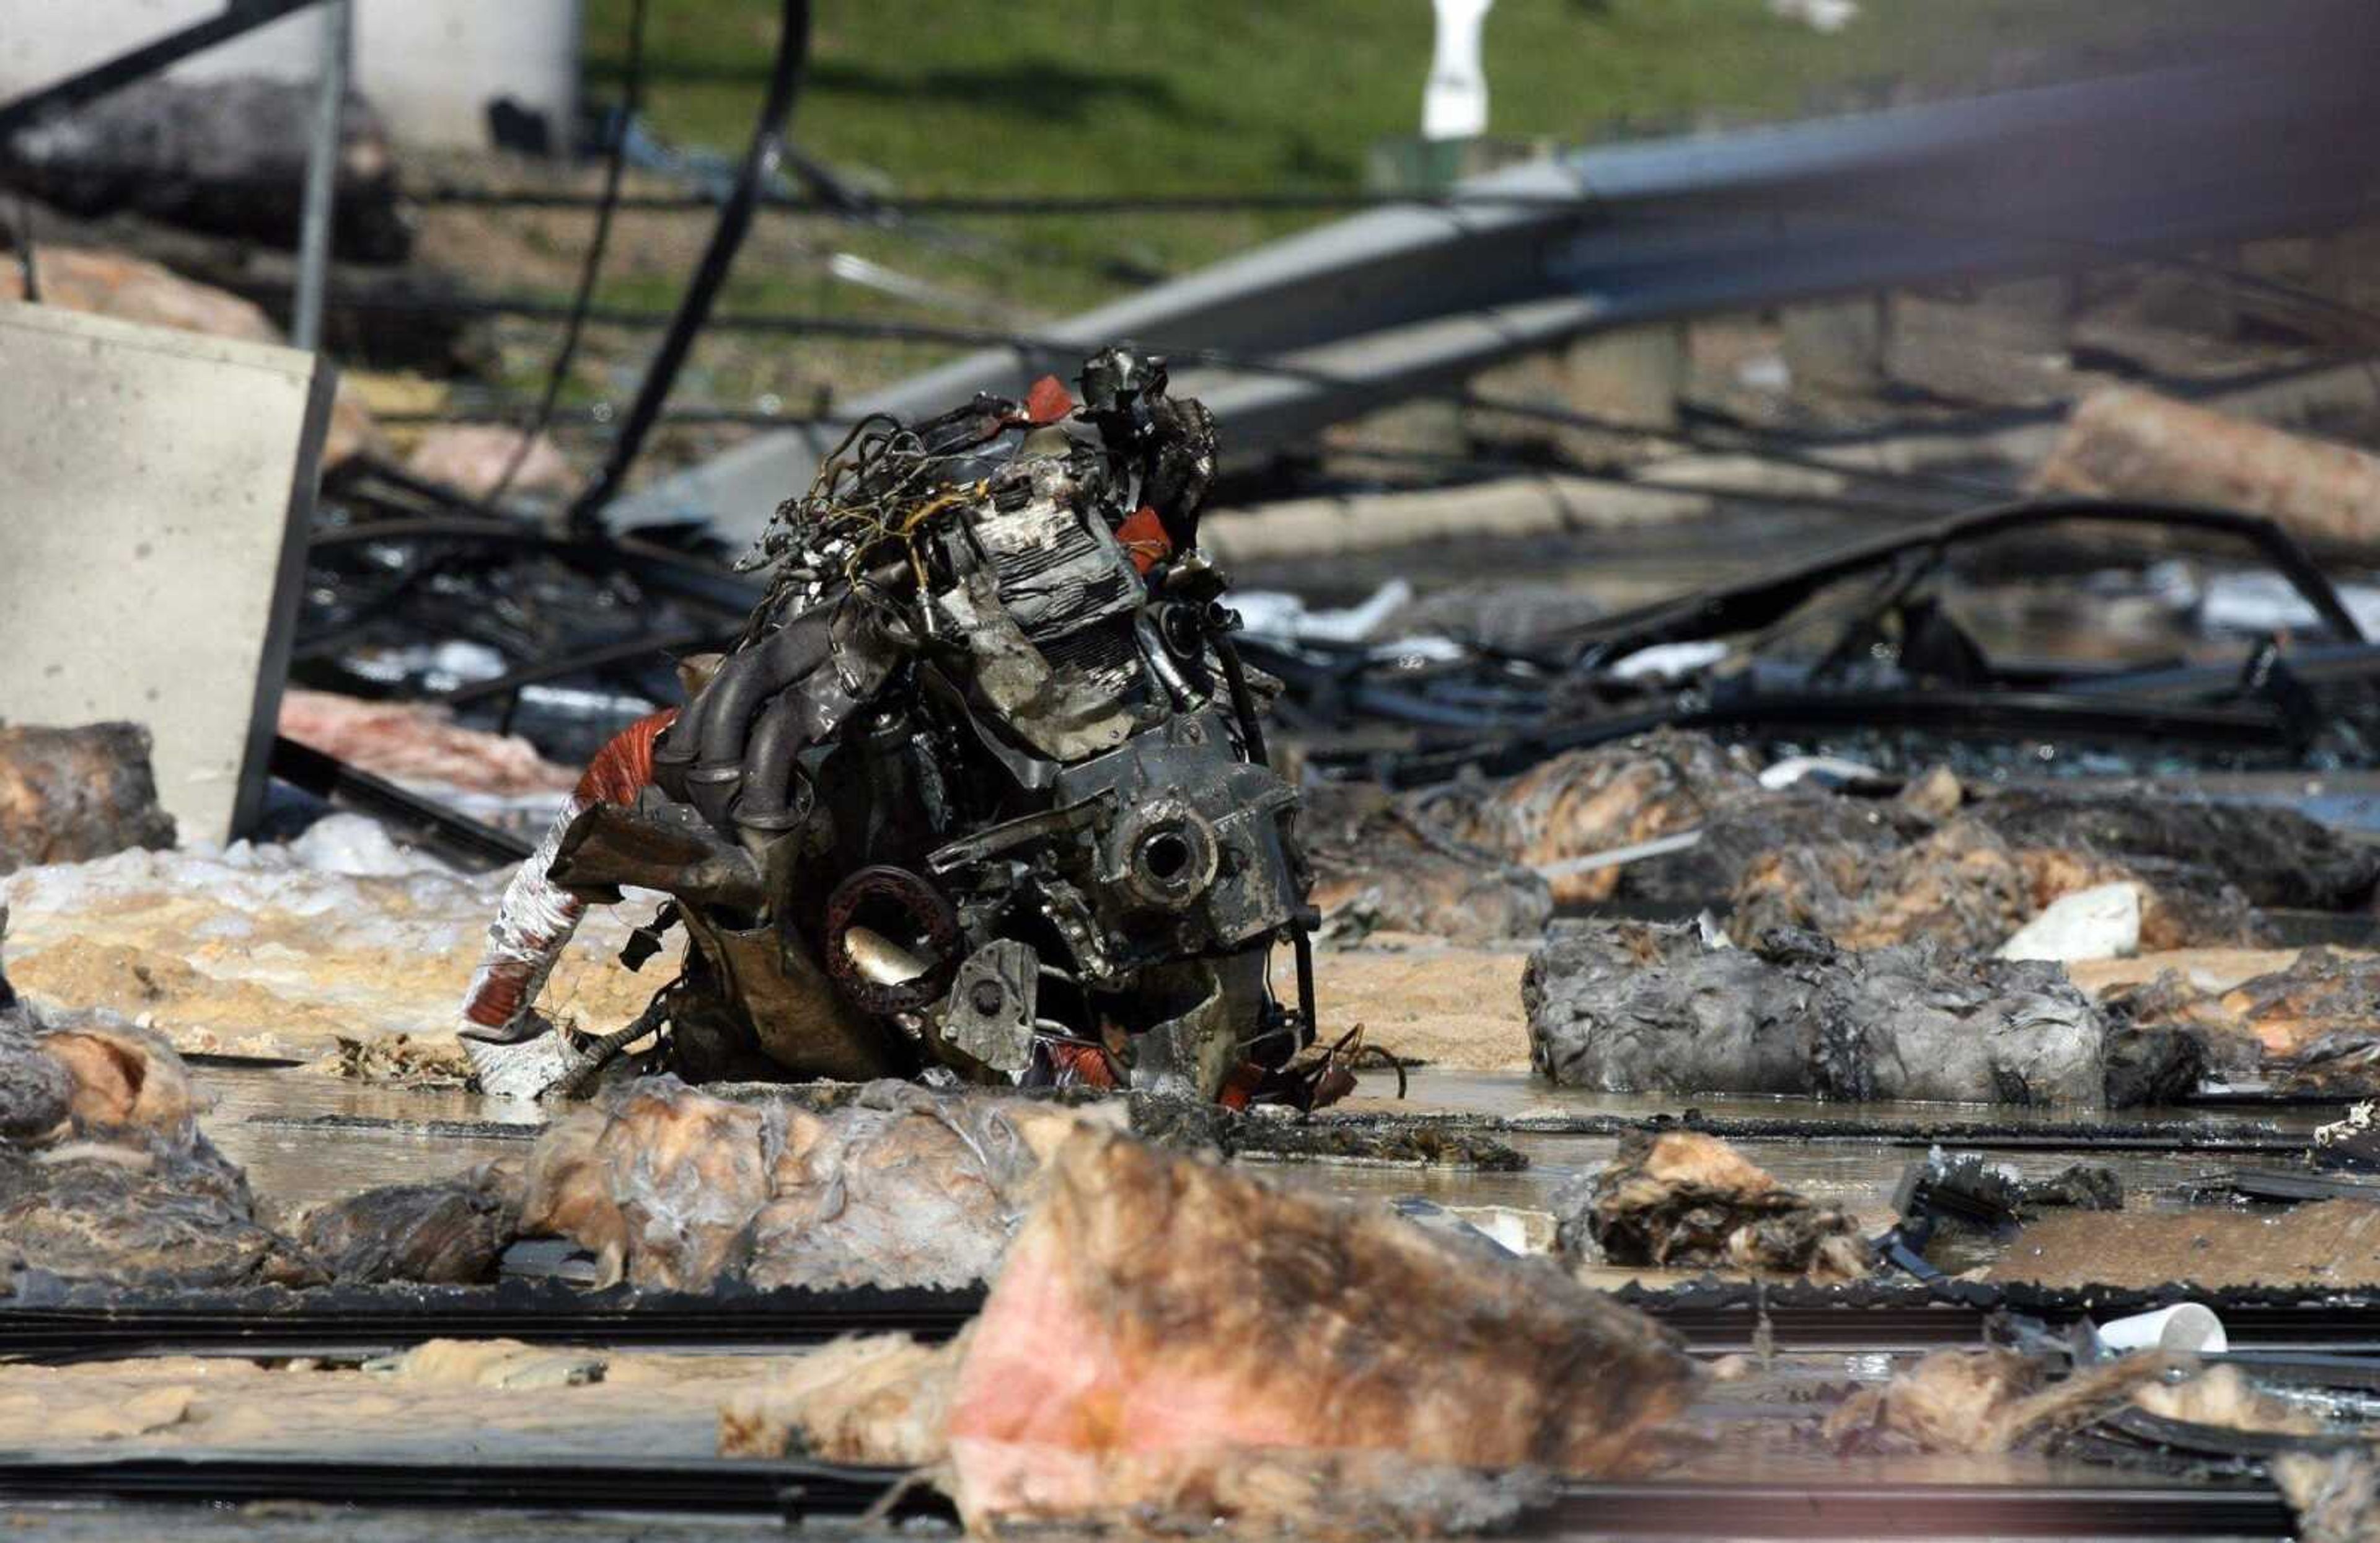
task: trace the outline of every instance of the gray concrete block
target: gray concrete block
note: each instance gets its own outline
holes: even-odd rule
[[[1561,353],[1563,388],[1560,405],[1577,412],[1633,428],[1666,431],[1679,426],[1678,404],[1686,382],[1688,361],[1685,327],[1677,324],[1643,327],[1587,335],[1570,344]]]
[[[310,354],[13,303],[0,305],[0,719],[36,725],[130,719],[152,730],[158,794],[187,840],[226,840],[260,800],[296,615],[320,453],[329,416],[334,372]]]
[[[1686,330],[1682,324],[1666,324],[1593,334],[1556,347],[1523,355],[1478,374],[1471,383],[1481,395],[1574,412],[1597,425],[1564,426],[1542,418],[1501,413],[1488,407],[1470,408],[1465,419],[1477,436],[1491,441],[1545,441],[1578,459],[1596,462],[1626,450],[1640,431],[1665,432],[1676,430],[1689,364]]]
[[[1889,310],[1880,297],[1864,296],[1837,301],[1815,302],[1788,308],[1781,317],[1782,354],[1793,381],[1826,390],[1863,394],[1880,390],[1887,383],[1886,361],[1889,330]]]

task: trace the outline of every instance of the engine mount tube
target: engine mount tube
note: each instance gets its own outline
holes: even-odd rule
[[[741,795],[731,810],[736,826],[765,836],[775,836],[801,823],[808,815],[812,800],[796,760],[807,745],[803,733],[805,700],[797,684],[780,692],[760,716],[743,763],[744,774]]]
[[[759,645],[730,660],[693,706],[698,735],[694,767],[685,774],[687,791],[697,808],[715,825],[725,830],[742,778],[745,754],[753,721],[768,699],[824,663],[832,650],[830,616],[820,612],[801,616]]]

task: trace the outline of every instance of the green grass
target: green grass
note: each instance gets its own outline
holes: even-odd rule
[[[819,0],[812,67],[794,128],[806,151],[888,191],[903,193],[1136,193],[1359,189],[1369,148],[1415,132],[1433,24],[1428,0]],[[1571,141],[1785,117],[1983,88],[2042,76],[2046,55],[2077,62],[2179,32],[2186,17],[2225,14],[2225,0],[1868,0],[1859,19],[1832,36],[1770,16],[1764,0],[1497,0],[1485,33],[1495,135]],[[737,266],[727,305],[954,320],[834,283],[790,244],[854,250],[1030,317],[1062,315],[1111,297],[1124,286],[1099,265],[1113,258],[1182,273],[1323,217],[1273,213],[1063,220],[943,220],[944,227],[992,243],[972,256],[892,235],[811,220]],[[653,0],[647,52],[647,112],[665,138],[734,152],[747,138],[774,43],[778,0]],[[806,340],[703,345],[711,384],[729,399],[769,389],[799,399],[820,380],[849,391],[916,368],[931,351]],[[586,49],[591,93],[617,94],[628,0],[588,0]],[[612,303],[668,305],[680,284],[677,262],[639,271],[632,257],[603,287]]]
[[[1433,29],[1427,0],[820,0],[810,80],[797,115],[797,139],[831,163],[877,172],[904,192],[1103,192],[1355,187],[1373,141],[1415,131]],[[1500,0],[1485,27],[1494,133],[1572,139],[1602,135],[1617,125],[1671,127],[1699,119],[1779,116],[1877,97],[1906,83],[1936,91],[1986,84],[2008,58],[2058,46],[2094,48],[2169,30],[2187,0],[1873,0],[1847,30],[1828,36],[1769,15],[1763,0]],[[716,146],[736,146],[747,137],[777,25],[775,0],[662,0],[654,6],[647,55],[650,114],[665,135]],[[589,0],[587,27],[590,80],[601,91],[617,82],[627,0]]]

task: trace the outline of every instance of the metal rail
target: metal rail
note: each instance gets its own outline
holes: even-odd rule
[[[1991,1537],[2290,1537],[2295,1520],[2277,1492],[2266,1487],[2109,1483],[2008,1485],[1881,1482],[1726,1483],[1695,1479],[1566,1485],[1540,1525],[1603,1535],[1742,1538],[1797,1538]]]
[[[72,1302],[0,1306],[0,1361],[55,1363],[176,1355],[359,1358],[393,1353],[434,1338],[504,1337],[533,1343],[640,1351],[791,1352],[856,1334],[906,1333],[931,1343],[949,1340],[982,1308],[984,1290],[813,1292],[782,1289],[713,1294],[582,1291],[552,1282],[514,1282],[492,1287],[395,1287],[194,1294],[82,1292]],[[2373,1294],[2329,1290],[2215,1292],[2178,1285],[2150,1290],[2046,1291],[2017,1284],[1937,1288],[1912,1282],[1838,1288],[1702,1283],[1661,1290],[1629,1287],[1618,1298],[1673,1330],[1694,1354],[1735,1354],[1755,1349],[1756,1338],[1780,1353],[1883,1354],[1979,1344],[1993,1316],[2010,1311],[2057,1326],[2190,1300],[2215,1307],[2235,1346],[2266,1355],[2370,1357],[2380,1353],[2380,1301]]]
[[[531,844],[285,735],[274,736],[270,764],[271,774],[337,807],[351,808],[407,832],[434,850],[473,865],[486,867],[519,862],[530,856]]]
[[[929,1488],[906,1488],[901,1472],[843,1468],[790,1460],[607,1458],[594,1463],[574,1455],[514,1459],[348,1458],[212,1453],[94,1458],[0,1453],[0,1496],[18,1500],[117,1500],[227,1505],[292,1500],[350,1507],[767,1517],[795,1523],[814,1518],[952,1519],[950,1504]]]
[[[1736,1143],[1824,1141],[1923,1149],[1940,1145],[1952,1149],[2009,1150],[2207,1152],[2268,1152],[2302,1155],[2310,1139],[2303,1131],[2285,1131],[2268,1124],[2204,1122],[1946,1121],[1799,1118],[1694,1114],[1693,1118],[1611,1113],[1505,1115],[1451,1112],[1421,1113],[1372,1113],[1337,1118],[1358,1119],[1383,1128],[1449,1124],[1486,1134],[1619,1137],[1639,1131],[1692,1130]]]
[[[411,1510],[553,1511],[582,1513],[884,1520],[952,1519],[950,1503],[901,1471],[758,1459],[346,1459],[212,1454],[116,1457],[0,1457],[0,1496],[20,1500],[110,1500],[227,1505],[291,1500]],[[1511,1529],[1514,1536],[1609,1535],[1751,1538],[2000,1537],[2289,1537],[2292,1515],[2270,1487],[2111,1482],[2010,1485],[1877,1482],[1729,1483],[1698,1478],[1564,1483]]]

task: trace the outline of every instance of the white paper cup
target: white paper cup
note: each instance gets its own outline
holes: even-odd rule
[[[2115,1319],[2095,1328],[2100,1342],[2111,1350],[2126,1352],[2153,1348],[2192,1354],[2222,1354],[2228,1350],[2228,1334],[2217,1314],[2200,1303],[2185,1303],[2156,1311]]]

